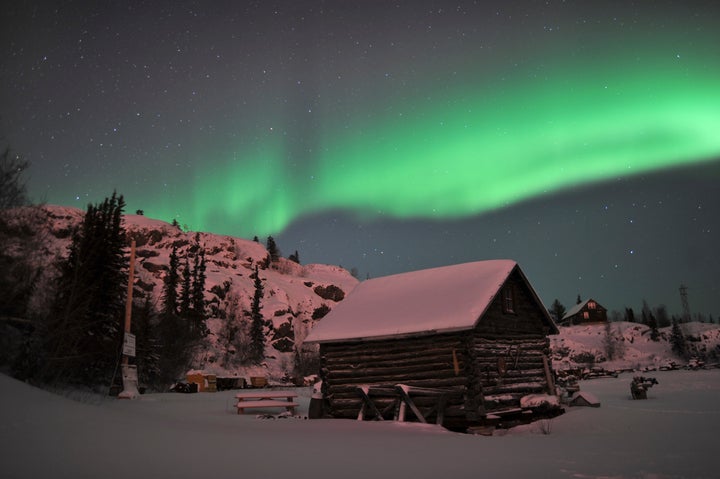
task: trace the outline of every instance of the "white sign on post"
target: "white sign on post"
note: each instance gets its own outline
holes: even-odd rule
[[[131,357],[135,357],[136,353],[136,338],[134,334],[126,332],[124,336],[123,349],[123,354]]]

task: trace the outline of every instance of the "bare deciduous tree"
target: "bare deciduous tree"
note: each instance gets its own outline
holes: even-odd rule
[[[0,210],[26,205],[29,203],[23,175],[29,167],[29,162],[17,155],[12,153],[7,146],[0,156]]]

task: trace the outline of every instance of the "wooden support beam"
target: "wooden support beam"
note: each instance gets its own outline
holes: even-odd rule
[[[397,390],[403,400],[421,423],[428,423],[424,416],[419,410],[412,400],[408,394],[406,390],[406,386],[398,385]]]
[[[363,420],[366,409],[370,410],[376,420],[384,421],[384,419],[382,415],[377,408],[374,403],[371,399],[368,394],[369,388],[368,386],[359,386],[357,390],[361,397],[363,401],[362,406],[360,412],[358,416],[358,420]]]

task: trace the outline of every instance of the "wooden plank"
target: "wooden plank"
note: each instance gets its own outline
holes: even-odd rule
[[[398,374],[363,374],[360,372],[353,376],[345,376],[339,377],[329,372],[324,379],[330,382],[329,384],[350,384],[395,383],[407,383],[411,382],[416,383],[422,381],[429,381],[431,387],[435,387],[434,381],[438,381],[447,379],[449,384],[459,385],[465,382],[464,377],[455,375],[452,369],[443,370],[427,371],[419,371],[414,373]]]
[[[444,421],[445,409],[446,403],[448,398],[447,395],[441,395],[438,400],[437,413],[436,424],[442,426]]]
[[[354,353],[340,352],[325,352],[322,356],[329,364],[338,365],[346,364],[351,365],[374,363],[378,362],[409,363],[425,362],[429,356],[442,357],[450,356],[454,345],[450,344],[446,347],[429,347],[397,351],[394,353],[387,352],[380,350],[376,351],[372,350]]]
[[[457,377],[453,376],[445,378],[433,378],[411,379],[405,378],[396,382],[402,382],[409,385],[421,387],[440,388],[450,388],[465,389],[466,381],[463,376]],[[360,378],[338,381],[327,379],[327,391],[347,392],[349,390],[353,390],[353,395],[355,394],[353,388],[366,383]]]
[[[274,400],[259,400],[255,401],[238,401],[237,408],[238,414],[243,414],[246,409],[257,409],[268,408],[283,407],[290,412],[294,414],[295,412],[295,408],[300,404],[293,402]]]
[[[548,394],[555,395],[555,389],[553,380],[549,365],[549,362],[547,356],[543,356],[543,362],[547,384],[547,388]]]
[[[246,392],[235,393],[235,398],[239,400],[252,399],[264,399],[283,398],[287,398],[288,401],[290,401],[298,396],[297,393],[284,391],[250,391]]]
[[[427,396],[446,396],[449,394],[463,395],[463,389],[458,388],[448,389],[428,388],[418,387],[410,385],[403,385],[409,394],[417,394]]]
[[[368,366],[364,366],[348,369],[340,369],[336,368],[329,372],[329,375],[334,378],[347,378],[356,377],[360,375],[371,376],[379,376],[390,375],[394,376],[406,374],[420,373],[427,375],[439,370],[454,374],[451,356],[445,361],[429,361],[425,363],[411,366],[396,366],[390,363],[373,367]]]
[[[321,350],[322,354],[332,354],[340,356],[349,356],[354,354],[363,355],[370,355],[386,353],[391,355],[394,354],[405,354],[430,349],[441,349],[452,348],[458,341],[457,337],[443,338],[439,336],[433,336],[421,339],[391,340],[370,340],[354,343],[349,342],[337,343],[325,343],[321,345]]]

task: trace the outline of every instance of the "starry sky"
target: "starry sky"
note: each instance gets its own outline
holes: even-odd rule
[[[720,227],[720,6],[711,1],[498,1],[295,1],[279,2],[86,1],[14,2],[2,10],[0,81],[0,134],[4,143],[31,162],[27,186],[33,200],[82,208],[117,191],[126,197],[128,213],[141,208],[147,216],[181,223],[191,229],[251,238],[272,235],[285,255],[298,251],[301,261],[335,264],[356,269],[361,279],[423,268],[484,259],[515,258],[547,305],[557,298],[570,308],[578,294],[612,309],[664,304],[677,315],[681,312],[679,285],[686,284],[691,310],[719,317]]]

